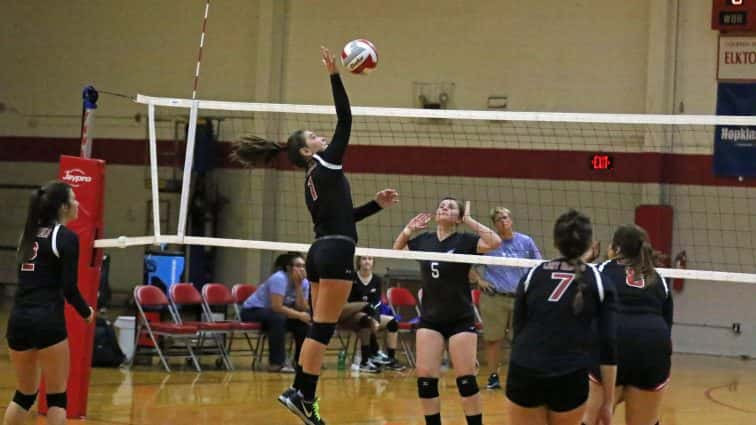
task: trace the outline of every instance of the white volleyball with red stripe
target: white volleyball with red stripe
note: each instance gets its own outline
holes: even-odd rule
[[[365,39],[356,39],[347,43],[341,53],[341,60],[342,64],[346,69],[355,74],[366,74],[372,71],[377,65],[378,57],[378,53],[373,43]]]

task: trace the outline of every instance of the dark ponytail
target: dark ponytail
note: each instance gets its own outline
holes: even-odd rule
[[[233,143],[232,147],[232,151],[229,157],[233,162],[237,162],[245,166],[252,167],[264,166],[270,163],[276,158],[281,151],[286,150],[289,161],[294,165],[300,168],[306,168],[308,159],[301,155],[300,149],[306,147],[304,130],[298,130],[291,134],[285,144],[268,140],[257,136],[245,136]]]
[[[634,276],[644,278],[647,286],[654,285],[656,274],[654,263],[654,251],[647,234],[644,229],[634,224],[627,224],[619,227],[615,232],[613,238],[612,245],[615,251],[619,253],[619,257],[625,260],[626,267],[633,269]]]
[[[232,147],[232,151],[229,157],[232,161],[237,162],[243,165],[252,167],[266,165],[276,158],[278,154],[283,148],[279,143],[266,140],[257,136],[245,136],[233,143]]]
[[[17,263],[21,263],[32,257],[33,253],[33,244],[36,237],[38,228],[51,225],[57,221],[60,208],[64,205],[69,205],[70,201],[70,192],[71,188],[68,184],[58,181],[50,181],[38,189],[34,190],[30,196],[27,216],[23,231],[20,238],[17,250]]]
[[[578,290],[573,300],[572,304],[573,314],[579,316],[583,313],[585,305],[585,292],[588,286],[587,282],[583,278],[583,272],[586,266],[580,258],[568,261],[569,264],[573,265],[575,269],[574,276],[574,281],[577,285]]]
[[[577,285],[577,292],[572,303],[572,307],[574,315],[582,315],[585,305],[585,292],[588,286],[583,277],[584,273],[585,265],[581,257],[588,249],[592,240],[592,226],[589,217],[573,209],[571,209],[560,216],[555,223],[554,232],[554,239],[556,247],[565,258],[567,263],[573,266],[575,271],[573,282]]]

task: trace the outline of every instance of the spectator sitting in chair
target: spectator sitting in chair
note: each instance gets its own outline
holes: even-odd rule
[[[285,337],[287,331],[292,332],[295,344],[294,364],[297,364],[303,341],[307,334],[311,317],[308,308],[307,296],[309,289],[309,283],[306,278],[304,257],[298,253],[287,253],[278,256],[274,263],[274,273],[258,286],[257,290],[244,301],[241,316],[244,321],[261,323],[269,341],[269,359],[268,372],[294,373],[294,369],[286,364]]]
[[[371,310],[371,331],[369,335],[369,340],[361,339],[362,351],[361,361],[364,366],[368,361],[387,369],[397,371],[401,371],[406,368],[395,357],[398,341],[398,323],[392,315],[380,314],[382,287],[383,283],[381,278],[373,273],[374,263],[374,258],[369,256],[357,256],[355,268],[357,272],[349,297],[348,302],[367,302]],[[386,354],[379,352],[377,337],[378,331],[383,329],[387,330],[386,341]]]

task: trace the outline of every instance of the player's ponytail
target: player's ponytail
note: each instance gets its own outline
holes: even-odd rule
[[[41,200],[43,193],[41,188],[33,191],[30,197],[26,221],[19,243],[17,250],[17,263],[21,263],[28,259],[32,256],[32,246],[39,220]]]
[[[27,260],[33,256],[33,244],[39,227],[50,225],[57,221],[60,208],[64,205],[68,205],[70,201],[70,192],[71,188],[68,184],[58,181],[50,181],[34,191],[30,195],[26,221],[19,242],[17,250],[17,263],[21,263]]]
[[[642,242],[638,260],[639,266],[639,272],[644,276],[647,285],[652,285],[655,283],[656,277],[654,261],[654,251],[652,246],[647,239]]]
[[[568,263],[573,265],[575,269],[573,281],[577,286],[577,292],[573,300],[572,305],[573,315],[579,316],[583,313],[585,305],[585,292],[588,286],[583,277],[583,272],[585,268],[585,265],[581,259],[578,258]]]
[[[554,229],[554,240],[556,246],[564,257],[567,263],[573,266],[575,271],[573,281],[577,286],[577,291],[572,303],[572,307],[574,315],[581,315],[585,308],[585,295],[588,285],[584,279],[584,271],[585,265],[581,259],[581,257],[589,247],[592,239],[592,226],[589,218],[585,215],[573,209],[571,209],[559,217],[556,222]]]
[[[614,250],[619,253],[619,257],[625,260],[626,266],[632,270],[635,276],[644,278],[647,286],[654,285],[656,275],[654,261],[654,253],[653,248],[649,241],[646,231],[640,227],[634,224],[627,224],[619,227],[615,232],[612,243]]]
[[[232,146],[232,151],[229,157],[233,162],[237,162],[245,166],[253,167],[266,165],[276,158],[278,154],[284,147],[279,143],[267,140],[257,136],[245,136],[234,142]]]

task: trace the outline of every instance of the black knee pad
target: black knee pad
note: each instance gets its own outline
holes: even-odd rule
[[[17,390],[16,390],[13,397],[13,402],[17,404],[25,410],[27,411],[31,408],[35,401],[37,397],[37,393],[31,394],[24,394]]]
[[[474,375],[464,375],[456,378],[456,382],[459,392],[462,397],[469,397],[478,394],[479,390],[476,378]]]
[[[46,397],[48,407],[56,407],[64,409],[68,408],[67,407],[67,392],[61,392],[63,393],[47,394]]]
[[[366,315],[365,315],[360,318],[358,323],[361,328],[370,328],[372,325],[372,320],[370,316]]]
[[[399,328],[398,323],[395,319],[393,319],[386,324],[386,328],[388,332],[397,332]]]
[[[420,399],[430,399],[434,398],[439,397],[438,386],[438,378],[422,377],[417,378],[418,394]]]
[[[314,322],[310,327],[308,334],[308,338],[312,339],[324,345],[328,345],[335,331],[336,323],[326,323]]]

